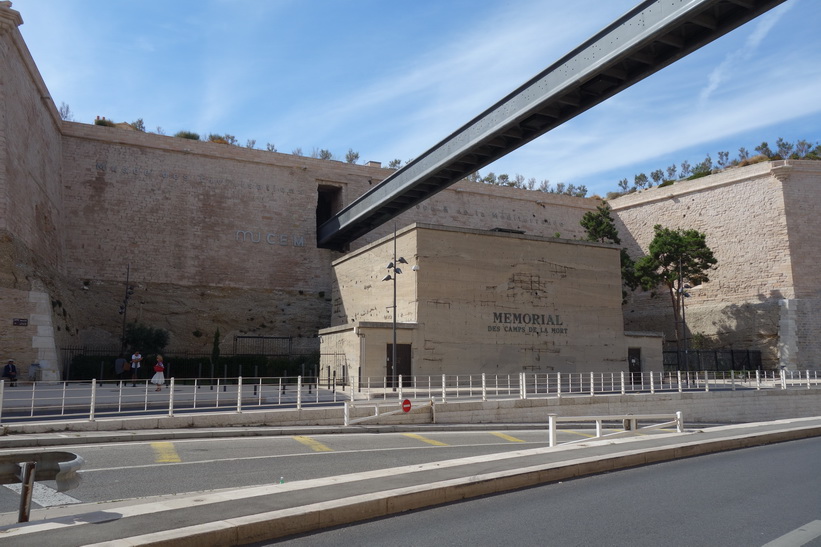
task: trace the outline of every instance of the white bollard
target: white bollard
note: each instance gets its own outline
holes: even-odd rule
[[[487,401],[487,392],[486,377],[485,373],[482,373],[481,376],[482,402]]]
[[[676,428],[678,433],[682,433],[684,428],[683,419],[683,415],[682,411],[677,411],[676,414]]]
[[[557,371],[557,397],[561,399],[562,394],[561,377],[561,373]]]
[[[168,416],[173,418],[174,414],[174,395],[175,377],[170,378],[169,393],[169,412]]]
[[[442,403],[446,403],[446,376],[444,373],[442,376]]]
[[[89,421],[93,422],[95,419],[96,395],[96,387],[97,385],[96,378],[91,380],[91,395],[90,408]]]
[[[682,394],[683,388],[682,383],[681,372],[680,370],[677,371],[677,376],[678,392]]]
[[[556,422],[557,414],[548,414],[549,422],[549,447],[555,447],[557,439]]]
[[[242,376],[238,376],[237,381],[237,405],[236,412],[241,414],[242,410]]]
[[[624,371],[621,371],[620,375],[621,391],[622,396],[626,393]]]

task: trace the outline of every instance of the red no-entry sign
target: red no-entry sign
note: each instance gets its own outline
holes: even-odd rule
[[[402,410],[405,412],[409,412],[411,409],[411,401],[407,399],[405,399],[402,403]]]

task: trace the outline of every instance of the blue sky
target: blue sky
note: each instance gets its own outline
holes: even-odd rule
[[[25,22],[20,28],[56,104],[68,103],[76,121],[91,123],[98,114],[116,122],[143,119],[148,130],[172,134],[181,130],[234,135],[242,145],[254,138],[259,149],[272,142],[280,152],[329,150],[342,160],[349,148],[360,153],[360,161],[408,160],[417,156],[637,4],[636,0],[144,0],[12,0]],[[774,146],[775,139],[821,141],[821,0],[791,0],[482,170],[589,187],[590,194],[617,190],[618,180],[687,160],[692,164],[726,149],[734,159],[740,146],[751,150],[765,140]]]

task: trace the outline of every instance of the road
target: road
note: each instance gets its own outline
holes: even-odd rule
[[[84,457],[82,485],[60,496],[50,491],[56,485],[48,480],[35,492],[33,509],[44,506],[95,502],[266,484],[283,480],[288,482],[354,472],[402,466],[545,446],[548,435],[544,429],[524,429],[512,431],[434,431],[419,433],[382,433],[334,434],[311,436],[278,436],[180,440],[172,442],[140,442],[55,446],[48,450],[66,450]],[[0,487],[0,513],[17,513],[19,501],[19,485]],[[594,431],[580,430],[559,430],[559,443],[591,437]],[[4,453],[29,452],[33,449],[4,450]]]
[[[384,545],[390,543],[420,545],[455,546],[513,545],[522,546],[675,546],[770,547],[821,546],[821,475],[818,471],[821,437],[667,462],[655,465],[615,472],[424,510],[288,540],[281,543],[294,546]]]

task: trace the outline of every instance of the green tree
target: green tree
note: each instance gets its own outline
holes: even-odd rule
[[[615,245],[620,245],[621,241],[613,218],[611,214],[612,210],[606,201],[597,207],[596,212],[588,211],[583,217],[580,223],[586,232],[587,240],[602,243],[611,243]],[[625,248],[620,249],[620,263],[622,283],[622,296],[625,301],[628,292],[636,289],[639,285],[635,270],[635,263]]]
[[[161,328],[156,328],[137,323],[131,323],[126,326],[125,337],[125,343],[132,349],[138,349],[145,355],[161,353],[167,345],[169,341],[169,332]]]
[[[197,133],[185,130],[181,130],[174,134],[174,137],[187,139],[194,140],[200,140],[200,135]]]
[[[648,254],[636,261],[635,268],[638,282],[644,290],[652,291],[661,285],[667,288],[673,309],[676,328],[676,341],[680,342],[679,326],[681,318],[681,300],[687,283],[695,286],[709,281],[708,272],[718,263],[706,242],[706,235],[695,230],[672,229],[654,225],[654,237],[648,248]]]
[[[587,240],[602,243],[612,243],[617,245],[621,244],[617,229],[613,218],[611,214],[612,210],[607,202],[604,202],[597,206],[596,212],[590,211],[586,212],[583,216],[580,224],[586,231]]]
[[[345,159],[346,163],[352,164],[356,164],[360,157],[359,153],[350,148],[346,154],[346,158]]]

